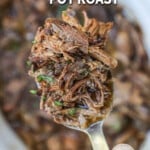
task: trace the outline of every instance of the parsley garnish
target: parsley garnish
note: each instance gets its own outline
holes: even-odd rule
[[[27,62],[26,60],[26,65],[30,67],[32,64],[32,62],[28,60]]]
[[[46,96],[42,96],[41,99],[42,101],[46,101]]]
[[[70,60],[65,61],[68,63],[66,64],[69,64],[73,61]]]
[[[36,44],[37,42],[38,41],[34,40],[33,39],[32,44]]]
[[[37,79],[39,82],[44,81],[48,82],[49,83],[53,82],[55,80],[51,77],[46,75],[39,75],[37,78]]]
[[[76,108],[72,108],[68,110],[68,114],[72,116],[74,116],[76,113],[77,109]]]
[[[56,106],[63,106],[63,103],[57,100],[55,100],[54,103]]]
[[[37,93],[37,91],[35,90],[30,90],[29,92],[34,95],[38,94]]]

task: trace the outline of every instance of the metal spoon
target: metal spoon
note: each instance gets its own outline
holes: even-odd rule
[[[103,124],[104,120],[97,122],[91,125],[86,129],[82,129],[70,126],[66,126],[66,127],[70,127],[69,128],[77,130],[83,132],[87,134],[91,142],[93,149],[94,150],[109,150],[108,145],[104,136],[103,131]]]

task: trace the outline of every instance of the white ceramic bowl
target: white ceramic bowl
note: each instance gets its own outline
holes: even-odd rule
[[[125,12],[128,18],[132,20],[136,20],[140,25],[143,31],[144,36],[144,40],[143,40],[149,57],[150,59],[150,0],[118,0],[118,3],[124,6],[125,8]]]
[[[125,9],[124,10],[128,18],[129,19],[137,21],[141,27],[143,32],[143,40],[147,53],[149,57],[150,58],[150,0],[118,0],[118,3],[122,5]],[[150,131],[149,131],[146,136],[146,138],[141,147],[140,146],[140,150],[149,150],[150,148]],[[150,59],[149,60],[150,63]]]

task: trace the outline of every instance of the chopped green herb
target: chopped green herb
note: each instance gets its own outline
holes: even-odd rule
[[[34,40],[33,39],[32,44],[36,44],[37,42],[38,41]]]
[[[42,101],[46,101],[46,96],[42,96],[41,99]]]
[[[82,74],[80,75],[87,76],[89,74],[89,70],[85,69],[87,70],[85,70],[79,74]]]
[[[27,62],[26,60],[26,65],[30,67],[32,64],[32,62],[28,60]]]
[[[69,108],[68,114],[72,116],[76,114],[77,109],[75,108],[71,108],[70,110]]]
[[[39,82],[43,80],[43,75],[39,75],[38,74],[37,79]]]
[[[83,75],[87,76],[89,73],[89,71],[87,70],[83,72]]]
[[[66,64],[69,64],[73,61],[70,60],[65,61],[68,63]]]
[[[53,82],[55,80],[53,78],[45,75],[39,75],[37,78],[37,79],[39,82],[44,81],[48,82],[49,83]]]
[[[63,103],[57,100],[53,102],[55,103],[54,104],[57,106],[63,106]]]
[[[61,17],[62,12],[63,12],[68,8],[69,4],[67,1],[65,4],[59,5],[57,12],[57,17]]]
[[[34,95],[38,94],[37,93],[37,91],[35,90],[30,90],[29,92]]]

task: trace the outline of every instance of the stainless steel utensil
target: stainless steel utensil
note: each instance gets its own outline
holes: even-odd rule
[[[66,126],[68,127],[72,129],[73,129],[86,133],[88,135],[92,145],[93,149],[94,150],[109,150],[108,145],[104,136],[103,131],[103,124],[104,120],[102,121],[100,121],[91,125],[89,128],[85,129],[76,128],[71,126]]]

